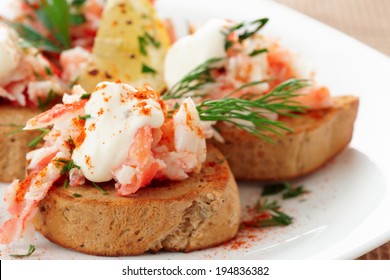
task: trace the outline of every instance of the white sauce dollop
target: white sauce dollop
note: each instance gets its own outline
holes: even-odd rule
[[[22,56],[21,50],[18,44],[18,37],[16,33],[8,27],[0,23],[0,79],[6,76],[16,69]]]
[[[168,51],[166,57],[164,66],[165,80],[169,89],[186,75],[195,68],[209,59],[214,58],[226,57],[226,53],[224,48],[225,36],[220,32],[230,25],[226,20],[218,19],[211,19],[194,34],[182,38],[175,43]]]
[[[85,127],[85,138],[82,144],[74,150],[72,157],[75,164],[79,165],[85,177],[89,180],[95,182],[104,182],[113,179],[112,172],[122,164],[126,160],[130,146],[138,129],[147,125],[153,128],[158,128],[162,126],[164,121],[164,115],[159,103],[151,98],[139,98],[134,94],[137,90],[126,84],[105,82],[99,84],[96,91],[92,93],[91,97],[85,107],[85,114],[92,116],[86,120]]]

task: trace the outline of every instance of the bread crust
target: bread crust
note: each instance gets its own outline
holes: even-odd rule
[[[357,115],[359,99],[353,96],[342,96],[333,98],[333,107],[328,109],[309,111],[298,118],[284,117],[279,118],[294,132],[284,132],[284,137],[272,136],[276,143],[270,143],[255,137],[246,132],[222,123],[218,123],[218,129],[226,143],[221,143],[214,140],[211,141],[226,156],[232,171],[236,179],[247,180],[276,181],[292,179],[311,173],[325,164],[345,148],[352,138],[354,123]]]
[[[24,131],[16,133],[11,133],[20,128],[12,125],[19,125],[24,126],[28,120],[34,116],[38,115],[41,111],[36,109],[15,107],[8,105],[0,105],[0,181],[6,182],[10,182],[14,179],[17,178],[21,179],[25,177],[26,164],[25,159],[25,154],[31,150],[28,146],[28,143],[38,136],[39,136],[40,132],[34,131]]]
[[[34,225],[46,238],[64,247],[89,254],[108,256],[116,256],[137,255],[149,251],[157,251],[161,250],[189,252],[217,245],[232,239],[238,231],[240,218],[240,204],[237,186],[228,165],[223,156],[216,148],[209,146],[207,159],[200,173],[191,175],[187,180],[176,182],[154,180],[150,186],[141,189],[131,197],[120,197],[116,195],[112,182],[105,184],[100,184],[109,194],[104,196],[101,191],[88,184],[83,186],[64,188],[60,186],[54,187],[50,190],[47,196],[40,204],[40,209],[34,219]],[[73,193],[78,193],[82,197],[74,197]]]

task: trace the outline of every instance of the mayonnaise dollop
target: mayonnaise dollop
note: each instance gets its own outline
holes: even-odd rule
[[[126,160],[130,146],[138,129],[144,126],[149,126],[153,128],[159,128],[163,125],[164,119],[164,113],[157,99],[153,99],[150,92],[141,92],[126,84],[120,83],[115,83],[105,82],[99,84],[91,96],[85,107],[85,117],[87,117],[85,125],[85,138],[81,145],[74,150],[72,157],[73,161],[78,165],[87,179],[94,182],[102,182],[112,180],[112,172],[119,167]]]
[[[18,38],[17,34],[13,30],[6,26],[0,23],[0,79],[6,76],[16,69],[22,56],[21,48],[18,46]]]
[[[213,19],[209,21],[196,32],[192,35],[184,37],[177,41],[168,51],[166,57],[164,66],[165,80],[169,89],[186,75],[195,68],[209,59],[214,58],[226,57],[226,53],[224,47],[225,37],[222,33],[222,30],[231,25],[226,20],[218,19]]]

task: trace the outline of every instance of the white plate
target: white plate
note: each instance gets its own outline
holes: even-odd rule
[[[214,0],[181,1],[177,0],[158,0],[157,7],[161,16],[173,18],[183,31],[187,22],[199,24],[212,17],[230,18],[236,20],[246,20],[269,16],[270,21],[265,30],[267,34],[282,39],[283,44],[304,55],[314,63],[320,82],[330,87],[334,95],[349,93],[360,96],[361,102],[354,138],[349,148],[320,171],[296,182],[305,185],[311,192],[305,196],[305,201],[298,199],[283,202],[283,209],[296,218],[291,226],[280,228],[272,228],[240,233],[238,241],[211,249],[186,254],[178,253],[169,253],[147,254],[127,259],[353,259],[373,249],[390,240],[390,147],[390,130],[388,129],[390,96],[388,82],[390,74],[390,62],[389,58],[345,35],[303,15],[271,1],[245,0],[236,1]],[[97,259],[98,257],[85,255],[64,249],[39,236],[35,241],[37,252],[30,258],[47,259]],[[244,204],[253,203],[256,199],[256,194],[260,192],[259,184],[248,184],[240,183],[240,190]],[[26,251],[26,245],[18,245],[10,248],[1,246],[1,258],[7,258],[10,251]],[[0,212],[0,220],[4,220],[4,206]],[[6,185],[1,185],[1,196]]]

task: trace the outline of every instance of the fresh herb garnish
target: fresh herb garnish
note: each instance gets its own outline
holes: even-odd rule
[[[286,191],[287,192],[283,193],[283,199],[287,199],[296,197],[308,192],[309,191],[305,190],[303,185],[301,185],[297,187],[293,188],[291,184],[287,182],[285,182],[286,187]]]
[[[9,25],[17,31],[20,36],[24,39],[23,44],[24,47],[35,47],[46,51],[60,53],[63,49],[55,43],[45,37],[37,32],[35,30],[28,26],[20,23],[9,23]]]
[[[145,36],[143,37],[145,37],[147,42],[151,43],[155,48],[159,48],[161,45],[161,43],[157,41],[156,40],[155,38],[151,36],[148,32],[145,32]]]
[[[20,258],[28,257],[32,255],[35,251],[36,249],[34,245],[30,244],[29,248],[27,253],[23,255],[19,254],[12,254],[10,255],[11,257]]]
[[[226,58],[212,58],[201,64],[191,71],[177,83],[172,87],[166,91],[162,97],[164,100],[181,98],[185,96],[185,95],[194,91],[198,91],[202,89],[206,84],[211,83],[215,81],[212,75],[212,70],[219,68],[217,64]],[[206,93],[198,93],[198,95],[203,95]]]
[[[48,94],[44,100],[41,99],[41,97],[38,97],[38,107],[39,107],[41,111],[46,111],[48,105],[50,105],[53,100],[53,99],[55,95],[54,91],[51,89]]]
[[[263,190],[262,195],[263,196],[273,195],[278,193],[283,192],[283,196],[282,194],[283,199],[287,199],[291,198],[296,197],[303,194],[308,192],[309,191],[305,190],[303,185],[294,188],[289,182],[284,182],[280,183],[270,184],[265,185]]]
[[[81,99],[86,99],[90,98],[91,94],[92,93],[84,93],[86,94],[82,94],[80,98]]]
[[[86,20],[84,15],[80,14],[79,8],[84,4],[86,0],[74,0],[70,3],[66,0],[43,0],[37,5],[29,5],[35,14],[35,15],[42,24],[49,32],[50,36],[43,35],[26,24],[18,23],[9,23],[19,34],[25,41],[22,43],[26,46],[32,46],[46,51],[59,53],[62,51],[71,47],[70,28],[73,25],[78,25],[84,23]]]
[[[146,56],[147,54],[146,45],[147,47],[147,42],[145,38],[143,37],[138,37],[139,49],[141,54]]]
[[[78,7],[78,8],[85,4],[86,0],[73,0],[72,3],[72,5]]]
[[[51,131],[48,129],[42,128],[38,128],[40,129],[36,129],[42,132],[41,134],[30,142],[28,143],[28,147],[33,148],[35,148],[39,143],[39,142],[43,140],[43,138]]]
[[[224,121],[232,124],[242,129],[259,138],[272,142],[269,132],[283,137],[282,131],[291,131],[283,122],[264,117],[263,115],[271,112],[286,116],[296,117],[293,112],[304,112],[305,107],[291,99],[297,95],[294,91],[309,86],[308,80],[288,80],[275,88],[268,94],[257,99],[251,100],[235,98],[224,98],[217,100],[206,100],[196,106],[202,121]]]
[[[152,36],[147,32],[144,32],[146,33],[142,36],[139,36],[138,39],[139,49],[141,54],[145,56],[149,55],[148,54],[147,50],[147,46],[150,44],[156,48],[159,48],[161,44]]]
[[[282,183],[268,184],[264,186],[263,193],[262,191],[262,196],[267,196],[276,194],[281,192],[285,190],[286,189],[286,185],[284,182]]]
[[[89,114],[85,114],[87,115],[79,116],[79,118],[83,120],[88,120],[86,119],[91,118],[91,115]]]
[[[42,1],[40,7],[37,9],[35,9],[35,13],[44,26],[48,29],[53,36],[56,41],[57,45],[62,49],[67,49],[71,47],[70,34],[70,7],[67,0],[55,0],[57,1],[49,0],[45,0],[47,1]]]
[[[86,19],[84,15],[80,14],[74,14],[70,15],[70,23],[73,25],[78,25],[82,24],[86,22]]]
[[[64,164],[64,165],[60,173],[61,175],[67,173],[72,169],[75,168],[80,169],[80,166],[76,165],[73,161],[74,160],[70,160],[59,158],[58,158],[54,160],[56,162]]]
[[[68,188],[69,184],[69,180],[67,179],[64,180],[63,188],[66,189]]]
[[[269,50],[265,49],[260,49],[252,51],[249,55],[251,57],[253,57],[257,55],[263,53],[265,53]]]
[[[13,127],[18,128],[12,131],[7,133],[6,136],[10,136],[14,134],[22,132],[24,127],[25,127],[24,125],[20,125],[14,124],[10,123],[12,124],[0,124],[0,128],[2,126],[9,127]]]
[[[75,144],[72,138],[71,139],[70,135],[67,141],[69,145],[70,150],[73,151],[75,148]]]
[[[142,73],[149,73],[156,74],[157,72],[157,71],[150,67],[144,64],[142,64]]]
[[[108,192],[102,188],[97,184],[94,182],[92,182],[93,186],[98,189],[98,190],[102,192],[103,195],[108,195]]]
[[[281,226],[286,226],[292,223],[293,219],[292,217],[280,211],[280,206],[276,200],[272,201],[268,201],[267,199],[259,199],[256,205],[255,210],[257,215],[248,221],[244,221],[243,224],[244,226],[255,227],[260,227]]]
[[[229,39],[230,36],[232,32],[236,32],[238,35],[238,42],[241,43],[245,40],[249,38],[258,32],[261,28],[265,26],[268,21],[268,18],[263,18],[248,22],[242,22],[235,25],[228,29],[227,32],[222,32],[225,36],[225,50],[227,50],[231,47],[233,46],[234,42]]]
[[[271,216],[271,218],[265,219],[264,220],[260,219],[256,221],[257,226],[260,227],[280,226],[286,226],[291,224],[293,220],[294,219],[290,216],[284,213],[277,210],[273,210]]]
[[[82,197],[82,195],[78,193],[73,193],[73,197],[80,198],[78,197]]]
[[[53,75],[52,69],[50,67],[46,66],[45,69],[46,74],[50,76]]]

